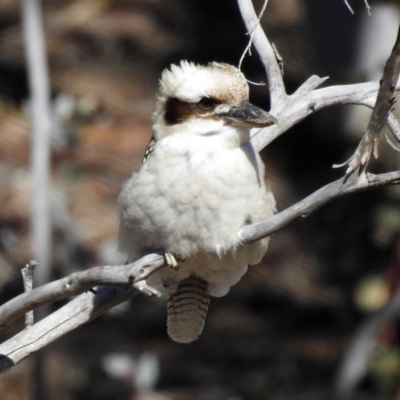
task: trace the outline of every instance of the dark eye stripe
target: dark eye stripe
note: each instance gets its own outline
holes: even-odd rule
[[[180,123],[188,119],[197,113],[193,106],[193,104],[181,101],[176,98],[170,97],[167,100],[165,110],[164,118],[167,125],[172,125]]]
[[[167,125],[172,125],[180,123],[185,121],[189,119],[194,116],[203,115],[209,113],[214,107],[214,105],[220,104],[220,101],[213,99],[208,99],[212,105],[208,110],[200,106],[199,103],[193,103],[185,102],[173,97],[169,97],[166,102],[164,118]]]

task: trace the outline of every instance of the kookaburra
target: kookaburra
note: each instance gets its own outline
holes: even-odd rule
[[[258,264],[267,250],[268,237],[249,244],[242,244],[238,233],[243,226],[265,220],[275,213],[275,203],[272,193],[264,181],[264,165],[250,143],[250,128],[268,126],[277,122],[274,117],[249,102],[249,87],[243,74],[235,66],[213,62],[204,67],[183,60],[179,65],[173,65],[162,73],[152,120],[153,137],[146,151],[144,161],[140,169],[124,184],[118,200],[120,219],[119,248],[128,254],[128,260],[132,262],[155,250],[162,251],[172,265],[177,260],[180,268],[164,268],[151,275],[146,283],[168,295],[167,327],[169,336],[177,342],[188,343],[197,339],[202,332],[211,296],[223,296],[247,271],[248,265]]]

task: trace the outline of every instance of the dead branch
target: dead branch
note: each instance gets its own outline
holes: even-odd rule
[[[294,93],[278,103],[276,110],[271,110],[271,114],[278,118],[279,123],[268,128],[252,130],[252,142],[255,149],[260,151],[278,137],[292,127],[307,117],[322,109],[333,105],[346,104],[365,105],[372,108],[375,103],[379,87],[379,82],[371,82],[348,85],[337,85],[314,90],[317,86],[318,87],[329,78],[320,78],[316,76],[312,76]],[[395,88],[396,91],[400,89],[400,81]]]
[[[51,148],[50,141],[51,129],[50,86],[42,18],[41,0],[22,0],[21,5],[25,49],[29,81],[32,127],[31,165],[32,177],[31,224],[33,252],[34,256],[38,261],[40,266],[36,270],[36,274],[32,278],[38,286],[48,282],[50,278],[51,265],[52,229],[50,211],[50,160]],[[34,382],[37,389],[46,397],[46,385],[40,372]],[[26,316],[27,327],[33,324],[34,317],[33,312],[29,312]],[[42,358],[36,358],[36,368],[38,372],[42,370]],[[49,311],[43,308],[40,312],[39,319]]]
[[[50,271],[51,229],[50,212],[49,186],[50,174],[50,143],[51,125],[50,90],[41,10],[41,2],[37,0],[23,0],[22,5],[22,14],[24,38],[29,79],[33,138],[31,151],[32,155],[32,171],[33,183],[31,228],[33,237],[34,256],[38,261],[40,266],[35,272],[35,281],[40,285],[49,281]]]
[[[135,289],[131,288],[109,287],[103,286],[98,288],[96,293],[89,292],[82,294],[63,307],[37,323],[30,328],[26,329],[0,345],[0,372],[4,372],[59,338],[73,330],[97,318],[113,307],[137,295],[139,291]]]
[[[271,104],[271,108],[275,108],[275,104],[279,102],[286,97],[285,89],[279,65],[276,59],[274,51],[260,24],[259,19],[256,14],[251,0],[238,0],[238,4],[245,24],[248,32],[252,36],[254,44],[260,56],[262,62],[266,71],[269,84]],[[267,0],[264,5],[267,6]]]
[[[72,274],[68,277],[45,285],[22,294],[0,307],[1,326],[5,326],[19,316],[23,315],[26,310],[31,310],[45,304],[76,294],[81,293],[96,285],[100,281],[109,286],[102,286],[82,294],[58,310],[29,328],[24,330],[0,345],[0,373],[5,371],[64,335],[100,316],[110,309],[142,292],[148,295],[159,295],[159,293],[146,285],[145,280],[151,273],[163,266],[164,262],[163,256],[156,254],[151,254],[134,263],[122,266],[98,267]],[[120,285],[125,287],[116,287]]]
[[[38,264],[36,260],[32,260],[27,264],[25,266],[21,271],[23,277],[24,289],[26,293],[31,291],[33,287],[33,273],[35,268]],[[34,317],[33,310],[29,311],[25,314],[25,323],[26,327],[31,327],[34,323]]]
[[[369,16],[371,15],[371,9],[369,5],[368,0],[364,0],[365,7],[367,11]],[[347,8],[349,9],[350,13],[354,15],[354,12],[352,8],[348,2],[348,0],[344,0],[344,2]]]
[[[287,226],[297,221],[305,218],[321,207],[348,194],[359,192],[369,189],[400,183],[400,171],[377,175],[369,174],[364,174],[347,178],[344,177],[323,187],[301,201],[265,221],[244,227],[239,233],[240,240],[244,242],[251,242],[273,234]]]
[[[131,286],[141,291],[147,291],[151,294],[157,294],[153,290],[143,287],[143,282],[150,274],[154,272],[164,264],[163,257],[157,254],[150,254],[131,264],[116,266],[109,266],[95,267],[87,270],[76,272],[66,277],[38,287],[32,290],[25,292],[9,301],[0,307],[0,328],[4,328],[7,325],[31,310],[72,296],[80,294],[98,285]]]
[[[367,129],[362,138],[355,152],[352,156],[346,163],[348,167],[345,173],[349,174],[360,168],[362,169],[366,167],[372,155],[376,150],[377,142],[383,129],[386,125],[389,112],[395,101],[395,92],[400,70],[400,27],[396,39],[394,46],[385,66],[382,80],[380,82],[380,86],[376,101]]]

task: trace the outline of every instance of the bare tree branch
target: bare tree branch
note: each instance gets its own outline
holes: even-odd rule
[[[322,108],[335,104],[360,104],[365,97],[374,94],[378,89],[373,82],[365,84],[337,86],[318,90],[314,90],[328,78],[311,77],[290,96],[286,95],[282,76],[277,58],[274,51],[261,26],[253,7],[251,0],[238,0],[239,7],[246,27],[253,37],[254,44],[260,56],[266,71],[269,83],[271,102],[271,114],[278,118],[279,124],[263,129],[252,129],[252,141],[255,148],[259,151],[280,135],[309,115]],[[396,90],[397,79],[392,86],[392,90]]]
[[[30,90],[30,107],[32,123],[32,136],[31,157],[32,179],[31,226],[31,230],[34,258],[38,260],[39,264],[34,277],[35,285],[41,285],[50,281],[51,267],[51,258],[52,236],[50,196],[50,142],[51,128],[50,87],[42,19],[41,0],[23,0],[21,4],[24,40]],[[47,398],[47,386],[44,381],[42,357],[35,359],[35,376],[33,390],[37,398]],[[40,319],[47,314],[48,311],[44,307],[36,317]],[[33,311],[26,316],[27,323],[33,323]]]
[[[332,86],[315,90],[313,89],[323,83],[328,78],[320,78],[316,76],[312,76],[293,94],[289,96],[279,104],[277,110],[273,114],[279,121],[279,123],[268,128],[252,130],[252,142],[255,149],[260,151],[278,137],[296,124],[317,111],[329,106],[341,104],[351,104],[366,105],[370,107],[374,105],[379,87],[379,82],[371,82],[348,85],[342,85]],[[396,85],[395,90],[400,90],[400,82]]]
[[[29,292],[32,290],[33,286],[33,273],[35,268],[38,264],[36,260],[32,260],[27,264],[25,266],[21,271],[23,277],[24,289],[25,292]],[[25,323],[26,327],[31,327],[34,323],[34,316],[33,311],[28,311],[25,315]]]
[[[371,8],[368,2],[368,0],[364,0],[364,3],[367,10],[369,16],[371,16]]]
[[[259,151],[291,127],[309,115],[322,108],[336,104],[356,104],[365,105],[374,109],[367,130],[354,155],[349,161],[348,174],[362,166],[366,166],[374,150],[375,144],[384,127],[387,123],[397,141],[400,142],[400,124],[389,111],[394,102],[394,92],[399,89],[398,79],[400,67],[400,30],[394,47],[385,68],[383,79],[379,85],[375,82],[353,85],[331,87],[315,90],[324,80],[317,77],[313,78],[317,85],[307,87],[308,81],[291,96],[277,96],[273,104],[271,92],[271,113],[279,120],[278,124],[265,129],[252,131],[252,144]],[[262,223],[243,228],[240,234],[241,239],[246,242],[271,234],[282,228],[287,222],[287,217],[294,221],[305,217],[323,205],[344,194],[366,189],[372,186],[379,186],[393,183],[398,184],[400,177],[399,172],[376,176],[361,173],[360,177],[348,175],[348,179],[343,178],[326,186],[283,212]],[[373,339],[380,324],[385,317],[379,315],[364,330],[364,336],[360,339],[361,333],[357,336],[350,351],[347,356],[338,378],[338,398],[342,398],[352,390],[362,375],[373,347]],[[383,315],[397,312],[399,300],[391,306],[390,311]],[[263,50],[262,43],[254,41],[255,45],[261,54]],[[368,1],[365,2],[369,13]],[[245,19],[250,17],[243,13]]]
[[[354,15],[354,11],[348,2],[348,0],[344,0],[344,2],[347,8],[349,9],[350,13]]]
[[[369,17],[371,14],[371,9],[367,0],[364,0],[364,3],[367,10]],[[354,15],[354,12],[352,8],[348,2],[348,0],[344,0],[344,2],[347,8],[349,9],[350,13]]]
[[[0,327],[2,328],[26,313],[38,307],[82,293],[98,285],[132,286],[141,291],[146,290],[152,294],[157,294],[145,287],[140,282],[147,278],[150,274],[163,266],[164,260],[162,256],[158,254],[150,254],[133,263],[127,265],[95,267],[87,270],[76,272],[65,278],[57,280],[21,294],[0,307]]]
[[[283,80],[274,51],[260,25],[250,0],[238,0],[243,19],[248,30],[252,32],[252,27],[256,26],[254,37],[254,45],[259,53],[267,74],[270,87],[271,103],[271,114],[277,118],[279,123],[268,128],[252,130],[252,144],[258,152],[287,130],[308,116],[325,107],[337,104],[362,104],[369,98],[375,99],[380,85],[376,82],[372,82],[350,85],[333,86],[317,90],[314,90],[328,79],[312,76],[298,88],[296,92],[289,96],[285,92]],[[396,79],[392,79],[391,92],[398,90],[400,86]],[[388,69],[392,71],[392,66]]]
[[[144,279],[164,265],[164,257],[158,254],[151,254],[134,263],[122,266],[100,267],[72,274],[68,277],[48,284],[21,295],[2,306],[0,313],[3,326],[22,315],[18,306],[25,310],[30,310],[57,299],[61,299],[72,294],[77,294],[95,285],[99,280],[109,285],[124,285],[124,287],[110,286],[99,286],[94,293],[90,291],[82,294],[58,310],[29,328],[24,330],[0,345],[0,373],[5,371],[69,332],[100,316],[110,309],[142,292],[149,295],[158,294],[146,285]],[[60,290],[53,296],[52,291],[55,287]]]
[[[386,63],[375,105],[367,129],[362,138],[355,152],[347,163],[348,165],[346,172],[348,174],[360,168],[365,168],[376,148],[377,142],[383,129],[386,125],[389,112],[394,103],[395,99],[394,95],[400,72],[400,26],[397,37],[393,48],[391,54]]]
[[[394,115],[390,112],[387,119],[387,124],[389,128],[397,143],[396,150],[400,150],[400,124],[399,122]],[[367,99],[359,101],[357,104],[366,106],[372,109],[374,108],[375,103],[375,99],[371,98],[367,98]]]
[[[369,174],[365,174],[358,176],[355,175],[348,178],[342,178],[323,187],[301,201],[265,221],[244,227],[239,233],[240,240],[246,243],[255,241],[270,235],[299,220],[307,217],[312,213],[324,205],[345,195],[383,186],[400,183],[400,171],[377,175]]]
[[[139,293],[136,289],[130,288],[109,287],[103,286],[98,288],[96,293],[89,292],[82,294],[63,307],[37,323],[30,328],[26,329],[0,345],[0,372],[4,372],[31,355],[42,349],[62,336],[75,329],[100,316],[113,307],[135,296]]]
[[[33,136],[31,153],[32,161],[33,188],[32,205],[32,228],[34,257],[38,260],[39,264],[35,274],[35,281],[40,285],[48,281],[50,274],[50,263],[51,233],[49,187],[50,173],[50,144],[51,122],[50,97],[50,88],[46,58],[41,10],[41,2],[37,0],[22,0],[22,16],[24,37],[29,78]]]
[[[31,291],[23,293],[0,307],[0,328],[5,326],[31,310],[49,303],[82,293],[97,285],[134,285],[140,281],[144,280],[152,273],[163,266],[164,262],[162,255],[156,254],[151,254],[131,264],[119,266],[105,266],[92,268],[84,271],[75,272],[67,277],[36,288]],[[325,186],[301,201],[265,221],[247,226],[238,233],[241,242],[251,242],[270,235],[299,220],[304,218],[324,205],[345,195],[373,188],[400,183],[400,172],[392,172],[380,175],[364,174],[359,177],[353,176],[347,179],[342,178]],[[140,284],[137,289],[143,290]]]
[[[242,64],[245,57],[248,52],[250,56],[251,54],[251,48],[253,41],[253,37],[255,33],[255,32],[254,28],[253,31],[248,33],[250,36],[248,44],[243,52],[238,65],[238,69],[241,70]],[[264,13],[268,3],[268,0],[264,0],[264,3],[259,15],[257,19],[258,23],[260,23],[260,21]],[[276,52],[276,50],[274,47],[274,52]]]
[[[276,59],[274,51],[261,26],[258,18],[256,14],[251,0],[238,0],[238,4],[245,24],[248,32],[253,38],[253,42],[259,54],[261,60],[265,68],[269,84],[271,103],[271,109],[275,108],[275,105],[281,101],[286,95],[285,89],[279,65]]]

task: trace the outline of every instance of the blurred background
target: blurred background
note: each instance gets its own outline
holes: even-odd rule
[[[322,399],[330,393],[334,377],[352,336],[363,321],[389,301],[400,279],[399,231],[400,227],[399,188],[390,187],[348,197],[324,207],[306,220],[273,235],[268,253],[261,264],[255,267],[223,298],[213,299],[202,338],[191,345],[176,345],[166,335],[166,300],[140,296],[52,344],[42,354],[46,393],[33,397],[35,364],[32,357],[0,377],[0,399],[117,400],[195,400]],[[43,15],[52,94],[53,117],[51,191],[53,227],[52,279],[56,279],[88,267],[122,263],[126,256],[117,252],[117,223],[116,200],[122,183],[140,166],[144,150],[151,136],[152,101],[162,69],[182,59],[203,63],[218,61],[237,65],[248,39],[236,2],[225,0],[43,0]],[[353,16],[341,0],[271,0],[261,23],[285,62],[285,82],[289,94],[311,75],[329,76],[328,85],[378,80],[394,43],[399,21],[398,2],[370,1],[373,16],[369,17],[362,1],[352,1]],[[30,229],[31,190],[29,96],[19,0],[0,0],[0,304],[23,291],[20,269],[33,257]],[[370,112],[359,107],[341,106],[324,110],[295,127],[263,150],[267,180],[274,191],[280,211],[345,173],[331,166],[345,161],[353,152],[366,127]],[[389,322],[382,327],[364,378],[351,399],[400,399],[400,361],[398,326]],[[400,156],[382,141],[379,160],[372,161],[370,172],[400,170]],[[249,80],[258,82],[267,80],[255,50],[244,59],[243,70]],[[268,86],[251,86],[251,102],[269,110]],[[23,328],[21,320],[0,332],[2,342]],[[260,11],[263,2],[255,0],[255,8]]]

